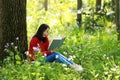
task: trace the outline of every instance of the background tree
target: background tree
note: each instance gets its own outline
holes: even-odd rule
[[[48,0],[44,0],[44,6],[46,12],[48,9]]]
[[[6,55],[4,51],[5,47],[4,47],[6,44],[6,42],[8,47],[10,43],[14,42],[14,45],[17,46],[18,46],[18,50],[23,54],[27,49],[28,48],[27,43],[27,38],[26,23],[26,0],[9,0],[11,1],[5,0],[0,0],[0,59],[2,59],[3,60]],[[18,41],[16,41],[16,36],[17,38]]]
[[[120,0],[116,0],[116,26],[118,34],[118,40],[120,40]]]
[[[96,11],[97,13],[100,9],[101,11],[101,0],[96,0]]]
[[[77,16],[77,21],[78,25],[80,25],[82,21],[82,14],[81,10],[82,6],[82,0],[77,0],[77,11],[78,9]]]

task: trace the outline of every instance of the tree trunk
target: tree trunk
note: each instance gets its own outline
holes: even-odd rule
[[[54,0],[55,5],[57,2],[58,1]]]
[[[44,6],[46,12],[48,9],[48,0],[44,0]]]
[[[100,9],[101,11],[101,0],[96,0],[96,11],[97,13]]]
[[[10,43],[9,44],[13,42],[14,42],[14,45],[17,46],[18,46],[18,50],[24,55],[25,58],[25,55],[23,54],[27,49],[28,47],[27,42],[27,38],[26,23],[26,0],[0,0],[0,59],[4,60],[2,59],[4,59],[6,55],[4,51],[6,43]],[[19,40],[17,41],[16,42],[16,37],[19,37]]]
[[[2,33],[2,27],[0,25],[0,50],[1,52],[2,50],[2,45],[1,47],[2,43],[2,36],[3,38]],[[1,7],[2,1],[0,0],[0,24],[2,23],[1,19],[2,21],[1,17],[1,13],[2,9]],[[0,52],[0,58],[2,61],[2,53]]]
[[[82,19],[82,14],[81,10],[82,6],[82,0],[77,0],[77,21],[78,25],[81,25]]]
[[[120,42],[120,0],[116,0],[116,26],[118,34],[118,39]]]

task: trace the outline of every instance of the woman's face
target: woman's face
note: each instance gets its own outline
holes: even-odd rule
[[[43,37],[47,37],[49,34],[49,28],[47,28],[43,33]]]

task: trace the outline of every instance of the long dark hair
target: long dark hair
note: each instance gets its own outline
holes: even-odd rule
[[[51,29],[50,28],[47,24],[41,24],[38,30],[34,36],[32,37],[36,37],[41,41],[46,42],[46,37],[43,37],[43,33],[47,28]]]

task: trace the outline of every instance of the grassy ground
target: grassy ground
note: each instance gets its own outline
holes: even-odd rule
[[[45,58],[40,55],[42,54],[38,54],[38,58],[35,62],[34,64],[31,64],[27,61],[19,61],[19,56],[18,58],[16,55],[16,59],[18,59],[17,63],[15,66],[13,63],[10,59],[12,58],[8,57],[9,58],[5,59],[5,65],[1,67],[0,68],[0,78],[3,80],[45,80],[119,80],[120,78],[120,59],[119,55],[120,57],[119,51],[120,53],[120,44],[116,39],[116,32],[110,28],[109,31],[103,30],[97,30],[93,32],[85,32],[85,30],[81,28],[80,31],[78,27],[73,27],[71,30],[71,32],[67,31],[66,30],[67,36],[67,38],[63,45],[58,51],[62,53],[64,55],[69,58],[72,57],[71,59],[75,62],[82,65],[84,69],[83,72],[77,72],[69,68],[68,68],[64,65],[60,64],[56,62],[52,63],[47,63],[43,62],[41,63],[37,61],[41,59],[44,60]],[[40,64],[43,64],[41,67]]]
[[[20,53],[15,49],[16,56],[15,57],[17,61],[16,60],[16,65],[14,65],[13,58],[14,58],[14,54],[12,51],[8,51],[11,57],[7,57],[4,61],[4,65],[0,67],[0,80],[120,80],[120,44],[117,40],[117,34],[115,29],[114,18],[113,20],[114,14],[106,15],[108,11],[108,14],[111,10],[111,8],[106,8],[99,15],[95,15],[94,12],[95,11],[94,6],[95,1],[94,0],[84,1],[83,8],[83,12],[89,13],[91,15],[82,15],[82,28],[78,28],[76,24],[76,15],[77,11],[76,4],[75,0],[57,0],[56,4],[55,5],[54,0],[49,3],[50,5],[48,11],[44,11],[42,4],[42,0],[40,1],[32,0],[28,0],[27,5],[27,28],[28,36],[27,34],[28,40],[28,44],[29,44],[31,37],[34,35],[40,24],[45,23],[49,25],[51,29],[50,30],[51,33],[49,37],[51,39],[52,37],[59,36],[65,36],[67,37],[64,43],[60,49],[58,51],[62,54],[69,58],[70,58],[75,62],[82,65],[84,69],[83,72],[77,72],[69,68],[68,68],[64,65],[57,63],[58,62],[52,63],[47,63],[43,62],[41,63],[37,61],[41,59],[46,59],[40,55],[42,54],[38,54],[38,58],[35,62],[34,64],[30,64],[28,60],[22,62],[19,56]],[[89,28],[91,29],[86,31],[86,30],[83,28]],[[104,27],[105,28],[97,29],[100,27]],[[95,27],[96,29],[92,30],[90,30],[94,28]],[[45,64],[41,66],[40,65],[40,64]],[[102,13],[103,13],[105,14],[103,16]]]

